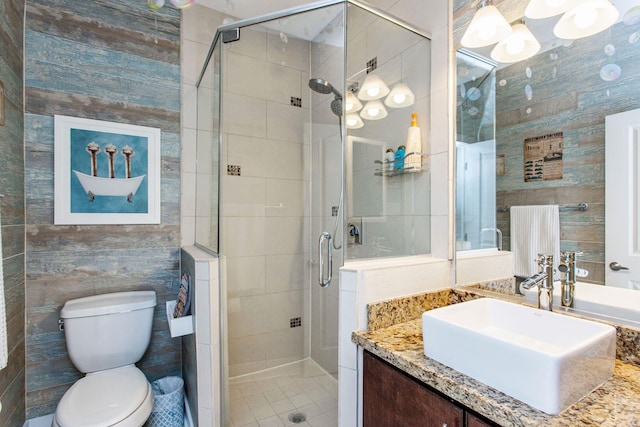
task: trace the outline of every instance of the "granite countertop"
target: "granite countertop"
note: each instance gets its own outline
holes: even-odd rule
[[[417,379],[448,396],[474,411],[503,426],[640,426],[640,367],[616,360],[614,377],[557,416],[548,415],[486,385],[425,356],[423,352],[423,344],[421,318],[368,332],[362,331],[352,333],[352,340],[364,349],[378,356]]]

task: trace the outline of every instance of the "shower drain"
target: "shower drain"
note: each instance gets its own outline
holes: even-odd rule
[[[295,412],[297,413],[293,413],[289,414],[288,419],[291,422],[296,424],[301,423],[306,421],[306,415],[303,413]]]

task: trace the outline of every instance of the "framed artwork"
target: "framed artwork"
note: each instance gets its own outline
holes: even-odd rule
[[[160,213],[161,175],[160,171],[161,131],[155,128],[55,115],[54,120],[55,131],[54,150],[54,186],[55,192],[54,225],[135,224],[160,224]]]

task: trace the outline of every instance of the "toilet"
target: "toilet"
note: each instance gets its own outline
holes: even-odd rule
[[[154,399],[151,387],[145,376],[134,364],[142,358],[150,342],[156,295],[154,291],[133,291],[98,295],[67,301],[61,311],[68,354],[75,367],[86,375],[71,386],[61,399],[56,409],[51,427],[141,427],[152,413]]]

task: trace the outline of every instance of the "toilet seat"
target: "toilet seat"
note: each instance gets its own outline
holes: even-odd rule
[[[139,427],[147,420],[153,408],[153,395],[150,385],[142,372],[134,365],[88,374],[77,382],[65,393],[56,409],[53,426],[68,427]]]

